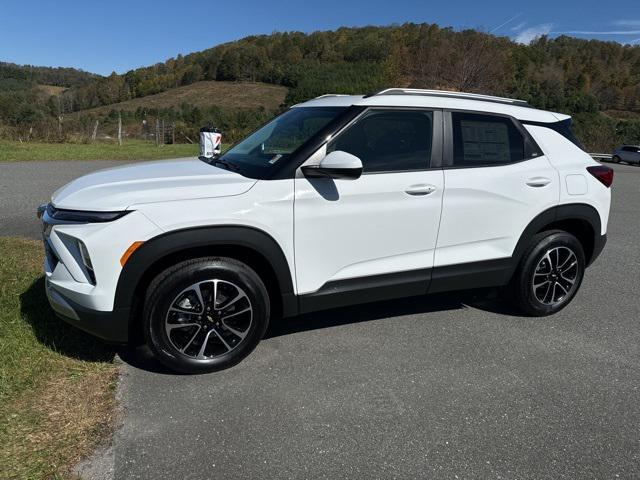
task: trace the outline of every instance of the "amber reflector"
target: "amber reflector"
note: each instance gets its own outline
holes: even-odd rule
[[[121,258],[120,260],[121,266],[124,266],[126,262],[127,262],[129,258],[144,242],[142,241],[137,241],[133,243],[132,243],[124,253]]]

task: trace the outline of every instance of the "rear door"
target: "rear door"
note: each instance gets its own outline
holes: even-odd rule
[[[444,165],[445,187],[441,223],[434,263],[435,267],[459,266],[460,272],[473,271],[469,264],[505,259],[511,256],[523,230],[539,213],[559,203],[559,175],[520,123],[510,117],[490,114],[452,111],[444,113],[445,125],[445,154]],[[491,262],[478,264],[491,269]]]
[[[298,169],[295,181],[295,258],[298,294],[306,294],[320,291],[358,290],[374,285],[379,287],[393,283],[398,287],[395,296],[393,288],[381,289],[387,297],[425,293],[428,285],[440,217],[443,188],[443,171],[433,163],[441,161],[442,118],[439,110],[373,108],[366,111],[305,163],[311,165],[319,163],[326,153],[335,150],[345,151],[360,158],[364,166],[362,176],[356,180],[306,178]]]

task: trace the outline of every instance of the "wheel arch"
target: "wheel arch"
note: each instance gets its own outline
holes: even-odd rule
[[[134,340],[140,336],[135,325],[139,324],[140,308],[148,285],[159,272],[180,261],[201,256],[226,256],[245,262],[260,275],[264,282],[273,303],[274,313],[288,316],[297,314],[297,302],[293,287],[293,281],[289,264],[280,246],[268,233],[252,227],[234,226],[211,226],[194,228],[168,232],[145,242],[129,257],[119,277],[114,300],[114,310],[129,311],[129,322],[130,340]]]
[[[591,264],[599,254],[603,246],[601,238],[601,220],[598,211],[590,204],[575,203],[555,206],[541,213],[532,220],[525,229],[516,245],[512,256],[514,260],[511,274],[513,274],[519,263],[533,236],[547,230],[560,229],[572,234],[578,239],[584,248],[587,266]]]

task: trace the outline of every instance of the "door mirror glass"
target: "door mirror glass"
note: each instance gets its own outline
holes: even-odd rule
[[[305,176],[312,178],[319,178],[323,177],[337,179],[356,179],[361,176],[363,168],[361,160],[354,155],[340,150],[335,150],[325,156],[319,165],[307,166],[303,166],[301,169]]]

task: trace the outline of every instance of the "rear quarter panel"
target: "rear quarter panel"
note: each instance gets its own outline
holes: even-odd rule
[[[525,127],[539,144],[552,166],[558,171],[560,180],[560,205],[581,203],[593,206],[599,213],[601,221],[601,235],[606,234],[611,200],[611,188],[607,188],[587,171],[587,167],[599,165],[590,155],[579,148],[560,134],[549,128],[531,125],[525,125]]]

